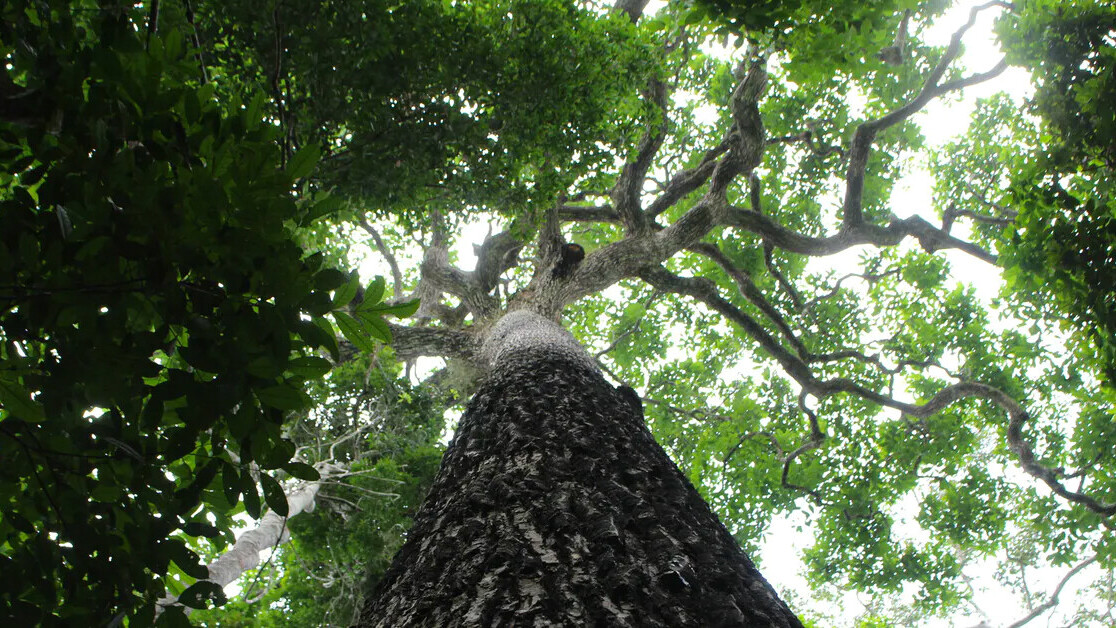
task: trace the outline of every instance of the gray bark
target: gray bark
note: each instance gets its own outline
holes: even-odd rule
[[[471,401],[432,488],[404,545],[362,612],[360,626],[801,626],[646,428],[637,400],[608,384],[567,332],[543,317],[520,311],[495,324],[481,354],[490,362],[490,372]]]

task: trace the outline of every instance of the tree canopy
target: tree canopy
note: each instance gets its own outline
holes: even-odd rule
[[[839,621],[841,594],[858,592],[862,625],[915,624],[933,617],[975,615],[973,573],[990,573],[1029,610],[1011,622],[1046,612],[1058,591],[1030,589],[1028,573],[1088,574],[1086,601],[1061,613],[1082,626],[1109,622],[1114,604],[1112,518],[1116,513],[1116,209],[1114,203],[1116,10],[1099,0],[1021,0],[972,6],[954,36],[934,46],[923,35],[948,7],[944,2],[669,2],[644,15],[646,2],[547,0],[113,3],[15,0],[0,11],[0,396],[0,582],[5,614],[28,624],[186,622],[178,602],[200,609],[223,597],[201,563],[227,549],[243,515],[288,514],[284,490],[321,481],[316,512],[290,518],[293,543],[252,574],[243,600],[194,617],[212,625],[262,625],[295,617],[347,624],[367,583],[382,571],[434,471],[446,422],[484,368],[478,345],[500,314],[521,307],[562,319],[611,379],[638,392],[652,431],[751,555],[773,527],[802,526],[809,541],[801,559],[810,590],[792,598],[793,610],[822,626]],[[992,82],[1010,66],[1031,72],[1033,94],[1021,101],[1001,93],[978,101],[968,131],[943,143],[926,138],[917,116],[928,105]],[[973,22],[993,13],[1003,57],[969,69],[958,62]],[[930,197],[903,194],[899,185],[921,167],[933,178]],[[587,252],[567,273],[551,272],[568,241]],[[1000,273],[1001,291],[984,294],[967,281],[973,273]]]

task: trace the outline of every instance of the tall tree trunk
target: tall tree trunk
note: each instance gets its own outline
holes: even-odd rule
[[[362,611],[360,626],[729,626],[802,626],[645,427],[638,398],[608,384],[566,331],[542,318],[521,311],[505,317],[491,333],[488,350],[494,366],[469,405],[432,488],[402,549]],[[503,325],[510,317],[520,324]]]

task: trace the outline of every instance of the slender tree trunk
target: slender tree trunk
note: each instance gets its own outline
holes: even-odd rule
[[[519,324],[493,330],[487,350],[494,366],[469,405],[432,488],[401,551],[363,609],[360,626],[802,626],[645,427],[638,397],[608,384],[565,330],[542,318],[519,311]]]

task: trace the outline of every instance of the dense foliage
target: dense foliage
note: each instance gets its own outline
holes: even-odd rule
[[[348,471],[322,488],[315,511],[290,520],[292,540],[260,568],[248,574],[241,595],[220,608],[192,613],[189,620],[197,626],[275,626],[352,625],[369,586],[379,579],[402,542],[402,531],[407,529],[438,468],[443,448],[437,445],[442,426],[440,401],[398,379],[394,364],[379,365],[376,358],[366,353],[332,370],[327,381],[311,387],[311,395],[319,402],[316,411],[292,424],[291,434],[303,459],[313,462],[328,460],[343,463]]]

